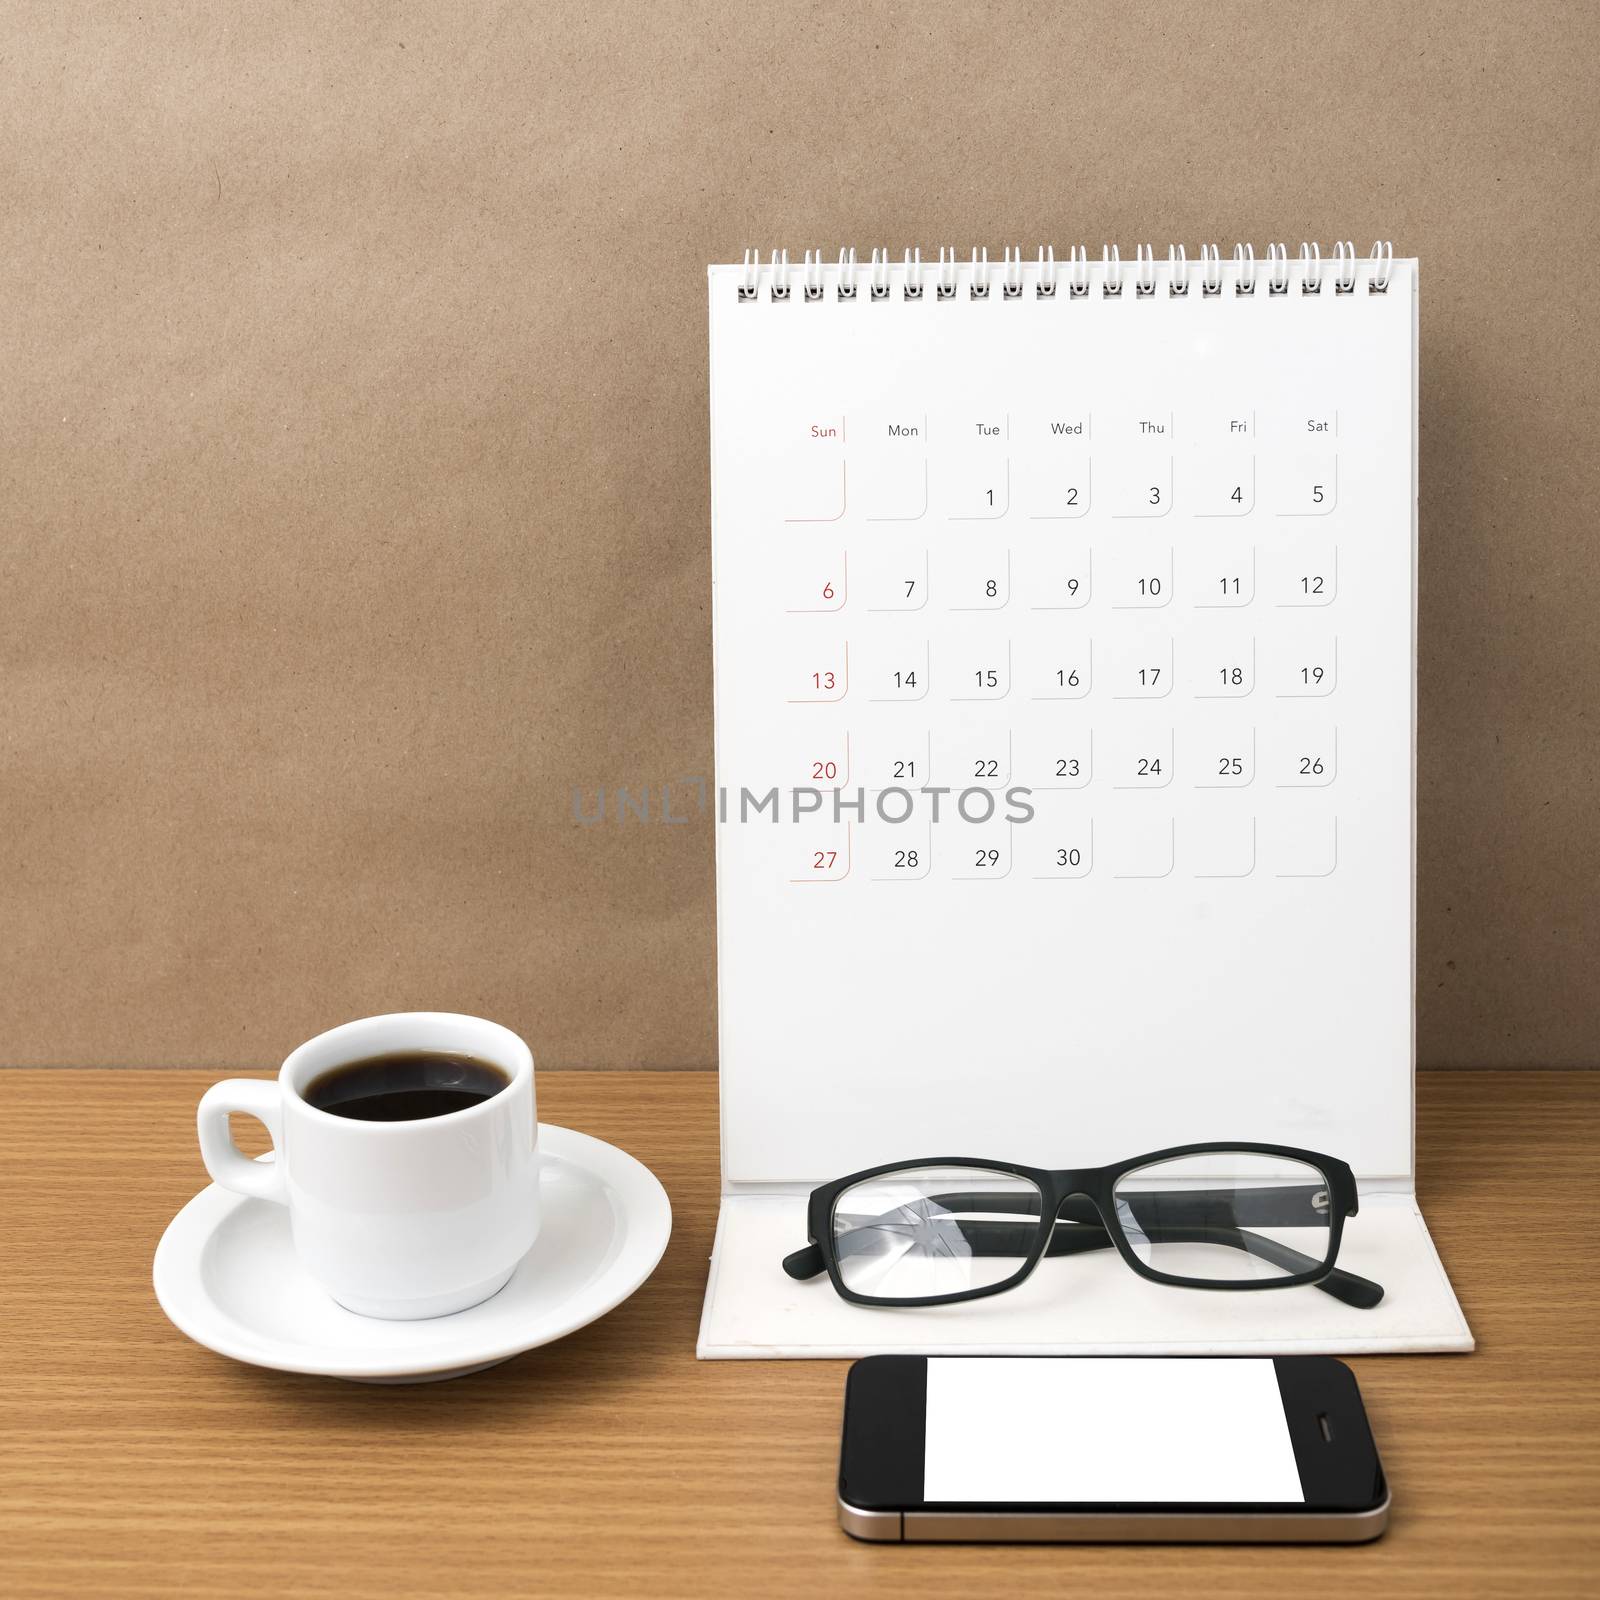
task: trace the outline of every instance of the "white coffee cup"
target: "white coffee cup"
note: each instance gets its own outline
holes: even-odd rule
[[[415,1012],[372,1017],[339,1026],[304,1043],[285,1059],[276,1081],[231,1079],[212,1086],[198,1104],[200,1153],[214,1182],[237,1193],[288,1205],[295,1249],[309,1272],[342,1306],[361,1315],[396,1320],[427,1318],[460,1311],[487,1299],[502,1288],[537,1237],[540,1222],[534,1068],[530,1049],[516,1034],[487,1020],[449,1013]],[[489,1063],[508,1076],[508,1087],[467,1109],[410,1121],[374,1121],[338,1116],[308,1103],[305,1090],[325,1072],[360,1060],[402,1052],[461,1054]],[[234,1145],[227,1122],[229,1112],[249,1114],[265,1124],[276,1148],[272,1162],[250,1160]]]

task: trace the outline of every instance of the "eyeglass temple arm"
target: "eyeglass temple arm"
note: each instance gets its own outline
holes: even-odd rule
[[[1216,1226],[1179,1228],[1162,1225],[1146,1229],[1156,1243],[1186,1243],[1224,1245],[1243,1250],[1295,1275],[1319,1266],[1318,1260],[1267,1236],[1247,1230]],[[1381,1303],[1385,1290],[1378,1283],[1334,1266],[1312,1285],[1353,1308],[1370,1309]],[[1107,1246],[1113,1242],[1103,1228],[1073,1225],[1066,1229],[1056,1228],[1045,1255],[1070,1254],[1082,1249],[1097,1248],[1101,1245],[1077,1244],[1075,1236],[1080,1231],[1099,1234]],[[1057,1240],[1069,1241],[1058,1253]]]
[[[1238,1192],[1183,1191],[1176,1194],[1145,1193],[1137,1198],[1162,1201],[1163,1213],[1160,1223],[1140,1221],[1140,1226],[1162,1243],[1212,1243],[1243,1249],[1294,1274],[1313,1269],[1317,1261],[1290,1246],[1246,1230],[1204,1222],[1202,1204],[1234,1201]],[[1052,1258],[1113,1246],[1113,1241],[1088,1202],[1073,1200],[1059,1214],[1073,1225],[1055,1229],[1045,1253]],[[1035,1235],[1035,1228],[1003,1223],[967,1221],[961,1231],[977,1256],[1027,1255]],[[1373,1308],[1383,1300],[1384,1287],[1371,1280],[1335,1267],[1313,1285],[1344,1303],[1363,1309]],[[1034,1198],[1003,1193],[934,1195],[930,1200],[949,1209],[969,1208],[1037,1216],[1040,1207]],[[803,1280],[817,1276],[827,1268],[820,1246],[813,1244],[784,1258],[783,1268],[792,1278]],[[1272,1195],[1281,1198],[1297,1194],[1312,1198],[1318,1192],[1299,1185],[1296,1189],[1250,1191],[1254,1195]],[[1297,1219],[1257,1215],[1260,1205],[1252,1205],[1250,1221],[1281,1224]],[[1172,1226],[1190,1219],[1199,1226]],[[854,1233],[871,1231],[860,1227]]]
[[[1137,1215],[1152,1204],[1160,1207],[1162,1224],[1211,1224],[1219,1210],[1225,1210],[1235,1223],[1259,1226],[1298,1226],[1326,1224],[1332,1200],[1326,1185],[1304,1183],[1243,1189],[1194,1189],[1129,1191],[1116,1197]],[[1029,1195],[1010,1195],[1003,1191],[950,1193],[933,1197],[945,1209],[985,1209],[1037,1215],[1038,1203]],[[1071,1196],[1058,1215],[1072,1221],[1096,1223],[1100,1215],[1084,1196]]]
[[[1325,1226],[1332,1201],[1328,1188],[1314,1183],[1245,1189],[1146,1191],[1131,1191],[1116,1198],[1143,1224],[1145,1211],[1159,1207],[1158,1225],[1215,1225],[1220,1211],[1234,1224],[1260,1226]],[[929,1198],[936,1204],[950,1211],[973,1210],[1037,1216],[1040,1204],[1035,1196],[1001,1191],[946,1192]],[[1066,1200],[1058,1215],[1069,1221],[1098,1224],[1099,1213],[1088,1198],[1074,1195]]]

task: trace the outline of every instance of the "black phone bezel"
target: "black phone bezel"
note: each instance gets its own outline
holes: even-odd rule
[[[1372,1511],[1383,1504],[1389,1492],[1354,1374],[1344,1362],[1329,1356],[1273,1357],[1273,1363],[1305,1499],[1291,1502],[1057,1501],[925,1501],[923,1495],[927,1356],[877,1355],[855,1361],[847,1377],[838,1490],[842,1503],[864,1511],[1029,1514],[1093,1513],[1140,1515],[1345,1515]],[[1068,1436],[1060,1441],[1063,1452],[1081,1448]],[[961,1356],[939,1359],[1037,1359],[1028,1357],[981,1358]],[[1190,1357],[1194,1360],[1242,1359],[1235,1357]],[[1078,1356],[1040,1357],[1074,1361]]]

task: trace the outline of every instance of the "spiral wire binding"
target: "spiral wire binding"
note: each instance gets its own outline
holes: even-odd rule
[[[1102,259],[1103,274],[1102,296],[1106,298],[1120,297],[1123,291],[1122,272],[1122,264],[1118,247],[1108,244],[1103,246]]]
[[[1007,247],[1005,253],[1004,273],[1002,295],[1004,299],[1019,299],[1022,294],[1022,257],[1020,247],[1015,248]]]
[[[1041,246],[1039,250],[1039,281],[1036,287],[1036,297],[1042,299],[1054,299],[1056,292],[1056,265],[1053,247]]]
[[[775,301],[787,301],[790,297],[789,272],[789,252],[785,249],[781,251],[775,250],[771,253],[771,267],[774,280],[770,297]]]
[[[1280,242],[1268,246],[1268,296],[1279,296],[1288,294],[1289,282],[1289,270],[1286,246]]]
[[[838,262],[839,284],[836,294],[838,299],[846,301],[854,301],[857,294],[855,278],[858,264],[856,249],[851,247],[841,249]]]
[[[1335,249],[1334,291],[1336,295],[1346,295],[1354,292],[1356,277],[1356,258],[1353,243],[1349,241],[1336,241]]]
[[[1187,296],[1189,289],[1189,264],[1184,245],[1174,244],[1168,246],[1168,258],[1170,275],[1169,288],[1169,297],[1175,298]]]
[[[1300,255],[1304,267],[1301,288],[1302,295],[1311,295],[1320,294],[1323,266],[1319,243],[1311,242],[1301,242]]]
[[[1069,293],[1071,298],[1086,298],[1089,293],[1089,266],[1086,246],[1074,246],[1071,253],[1072,271],[1072,279]]]
[[[907,300],[919,300],[923,297],[921,253],[919,249],[906,249],[904,256],[904,268],[906,275],[906,282],[903,289],[903,298]]]
[[[1269,243],[1263,260],[1249,243],[1234,244],[1230,263],[1225,263],[1217,243],[1200,245],[1197,274],[1183,244],[1168,245],[1165,264],[1169,297],[1187,297],[1196,278],[1202,300],[1221,297],[1230,265],[1235,296],[1251,297],[1264,280],[1268,299],[1289,296],[1293,280],[1287,245]],[[917,302],[925,297],[925,280],[931,273],[935,300],[955,300],[964,273],[972,300],[989,300],[994,276],[987,247],[974,247],[966,264],[954,248],[940,247],[937,268],[924,264],[920,248],[908,247],[897,264],[887,248],[873,248],[866,271],[869,299],[878,301],[892,298],[891,274],[900,273],[902,299]],[[1361,263],[1352,240],[1335,241],[1331,257],[1325,257],[1318,242],[1301,242],[1298,259],[1301,296],[1319,296],[1330,282],[1335,297],[1356,294]],[[1085,299],[1091,292],[1092,268],[1086,246],[1074,245],[1059,265],[1053,247],[1040,245],[1037,253],[1035,297],[1056,300],[1063,282],[1068,300]],[[1129,274],[1117,245],[1105,243],[1100,258],[1101,296],[1120,299],[1130,275],[1136,300],[1152,298],[1159,292],[1160,270],[1152,244],[1138,244]],[[758,249],[744,250],[735,293],[740,304],[760,300],[764,277],[771,302],[790,302],[796,282],[788,249],[773,249],[764,265]],[[806,249],[797,279],[804,302],[825,300],[829,267],[821,250]],[[1386,295],[1392,281],[1395,256],[1392,241],[1378,240],[1367,257],[1366,293]],[[1005,246],[999,268],[1000,299],[1021,299],[1026,290],[1024,253],[1020,246]],[[839,301],[859,299],[860,263],[856,249],[847,247],[838,252],[834,293]]]
[[[1373,246],[1370,256],[1374,269],[1369,281],[1369,293],[1385,294],[1388,289],[1393,266],[1393,247],[1391,241],[1376,241]]]
[[[820,301],[823,297],[822,272],[822,259],[820,251],[806,250],[804,260],[804,297],[806,301]]]
[[[1153,248],[1146,243],[1137,247],[1137,263],[1135,283],[1135,298],[1146,298],[1154,296],[1156,289],[1156,278]]]
[[[1235,244],[1233,258],[1239,269],[1235,287],[1235,296],[1249,296],[1254,294],[1256,286],[1256,260],[1252,244]]]

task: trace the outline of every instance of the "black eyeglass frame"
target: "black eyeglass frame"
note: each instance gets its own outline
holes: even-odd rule
[[[1226,1291],[1252,1291],[1321,1285],[1347,1303],[1364,1308],[1376,1305],[1384,1295],[1381,1286],[1336,1267],[1345,1218],[1359,1214],[1358,1189],[1349,1165],[1319,1152],[1272,1144],[1234,1141],[1189,1144],[1143,1154],[1105,1167],[1055,1170],[961,1156],[892,1162],[854,1173],[814,1189],[808,1198],[808,1247],[784,1259],[784,1269],[794,1278],[808,1278],[825,1269],[836,1292],[849,1303],[873,1307],[921,1307],[968,1301],[1012,1290],[1031,1275],[1047,1251],[1067,1201],[1079,1196],[1091,1202],[1097,1221],[1126,1264],[1141,1277],[1167,1286]],[[1159,1272],[1140,1259],[1125,1235],[1113,1201],[1117,1182],[1138,1170],[1177,1158],[1234,1152],[1293,1160],[1319,1172],[1328,1195],[1328,1247],[1323,1259],[1313,1268],[1272,1279],[1231,1280],[1187,1277]],[[1029,1180],[1040,1194],[1037,1237],[1017,1273],[997,1283],[945,1294],[915,1297],[874,1297],[851,1290],[843,1281],[836,1249],[834,1217],[841,1196],[856,1185],[891,1173],[933,1168],[977,1170]]]

